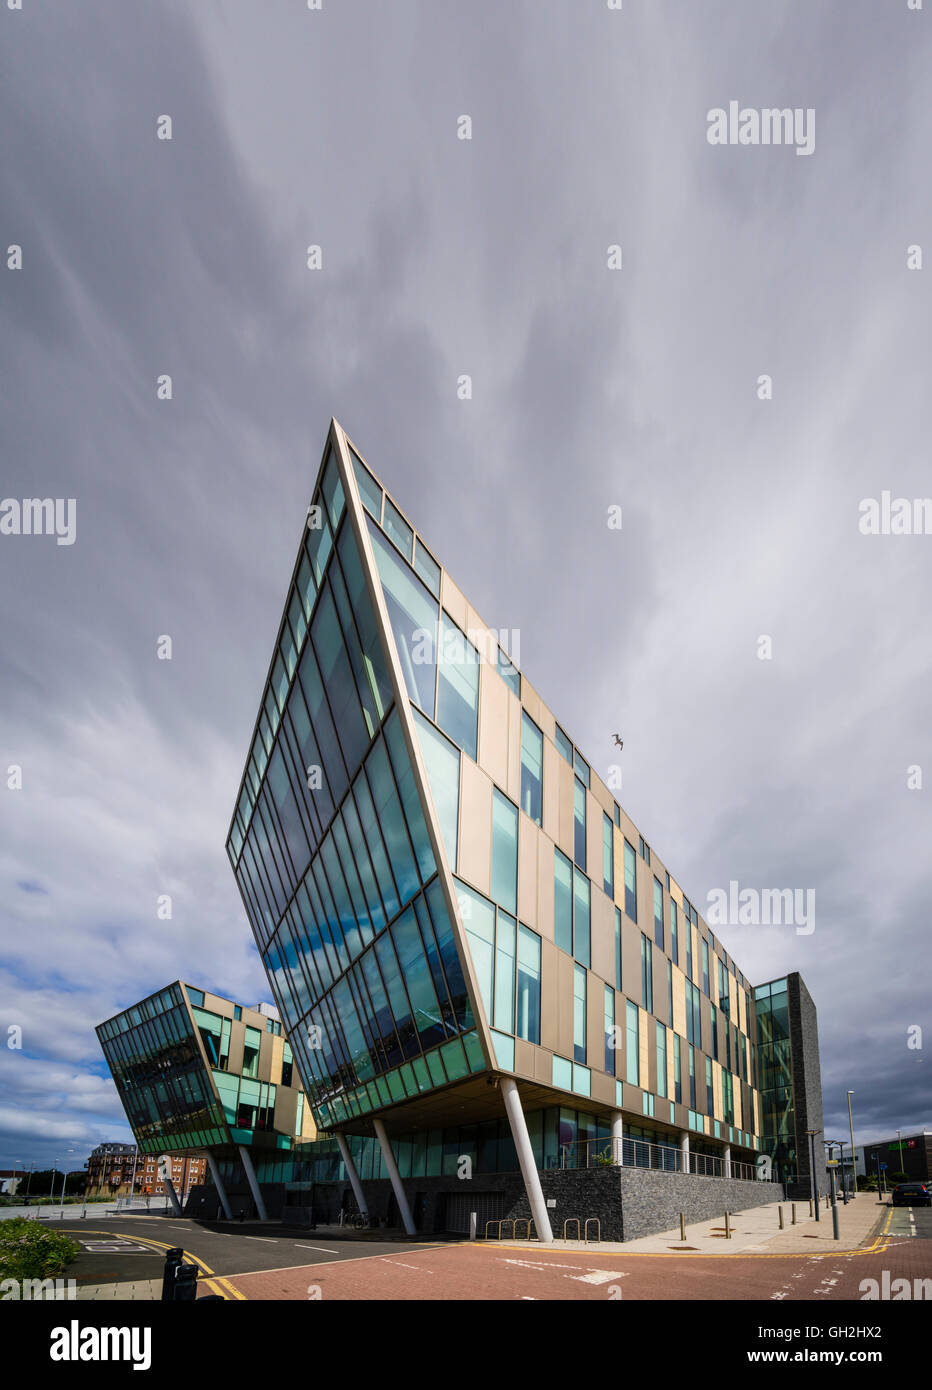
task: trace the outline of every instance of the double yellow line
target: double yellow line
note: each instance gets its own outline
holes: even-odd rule
[[[206,1277],[203,1281],[211,1291],[228,1301],[247,1301],[245,1297],[229,1280],[217,1275],[205,1262],[195,1255],[185,1251],[183,1262],[195,1264]],[[178,1247],[133,1233],[111,1231],[87,1231],[86,1234],[96,1234],[104,1236],[112,1235],[158,1249],[166,1250]]]

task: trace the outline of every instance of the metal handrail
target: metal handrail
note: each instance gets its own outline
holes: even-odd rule
[[[620,1140],[615,1138],[581,1141],[560,1145],[559,1167],[587,1168],[598,1166],[613,1166],[634,1167],[720,1178],[728,1176],[742,1180],[756,1180],[757,1172],[755,1165],[731,1159],[727,1167],[724,1157],[693,1151],[686,1154],[672,1144],[656,1144],[645,1140],[626,1137]]]

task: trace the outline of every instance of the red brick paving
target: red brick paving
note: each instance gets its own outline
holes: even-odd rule
[[[885,1247],[868,1253],[832,1256],[666,1257],[543,1250],[539,1247],[511,1248],[472,1246],[447,1246],[227,1277],[248,1300],[372,1300],[376,1301],[597,1300],[619,1298],[629,1301],[664,1299],[810,1301],[861,1300],[860,1282],[868,1276],[880,1282],[883,1269],[889,1269],[892,1278],[932,1278],[932,1239],[890,1240]]]

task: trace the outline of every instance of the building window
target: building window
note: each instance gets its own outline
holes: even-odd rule
[[[543,736],[541,731],[525,712],[522,713],[521,766],[521,808],[539,827],[542,823],[542,753]]]
[[[706,1097],[706,1113],[711,1117],[714,1113],[713,1088],[712,1075],[712,1062],[706,1057],[705,1062]]]
[[[674,1083],[674,1101],[678,1104],[682,1104],[682,1078],[681,1055],[681,1040],[679,1035],[674,1032],[673,1039]]]
[[[620,808],[617,802],[614,805],[614,823],[619,829],[621,824],[620,817]]]
[[[493,1027],[509,1034],[515,1033],[515,973],[516,921],[505,912],[498,912],[496,924],[495,959],[495,993]]]
[[[604,1039],[605,1043],[604,1054],[604,1066],[607,1073],[614,1076],[615,1066],[615,1052],[614,1039],[615,1017],[615,991],[608,985],[604,985]]]
[[[695,1112],[697,1108],[696,1093],[695,1052],[694,1047],[690,1045],[688,1049],[689,1094],[689,1108]]]
[[[492,829],[491,897],[513,915],[517,910],[517,867],[518,847],[517,832],[518,816],[517,809],[497,788],[493,790]]]
[[[641,934],[641,983],[642,1007],[649,1014],[653,1012],[652,988],[652,947],[649,938]]]
[[[255,1078],[258,1074],[259,1051],[261,1036],[259,1029],[249,1027],[245,1028],[245,1040],[243,1061],[242,1076],[249,1078]]]
[[[686,974],[688,979],[692,981],[693,975],[692,925],[691,927],[688,911],[687,912],[687,920],[685,928],[686,948]]]
[[[586,791],[583,783],[577,778],[574,783],[574,858],[577,866],[585,872],[586,868]]]
[[[573,748],[572,744],[559,725],[555,725],[555,744],[557,749],[571,767],[573,764]]]
[[[719,958],[717,958],[718,978],[718,993],[719,1003],[723,1014],[727,1017],[729,1013],[729,996],[728,973],[724,962]]]
[[[521,691],[521,677],[519,672],[505,652],[499,647],[497,651],[497,671],[507,686],[516,697],[520,699]]]
[[[710,996],[709,955],[708,943],[704,937],[701,941],[702,971],[702,989],[706,996]]]
[[[460,763],[460,750],[448,739],[418,710],[412,707],[421,753],[425,764],[432,795],[440,825],[441,835],[450,868],[455,872],[457,867],[457,843]]]
[[[654,937],[655,943],[662,951],[664,948],[664,923],[663,900],[663,887],[659,880],[654,878]]]
[[[626,1080],[629,1084],[640,1085],[639,1070],[639,1023],[637,1006],[630,1001],[626,1001]]]
[[[614,914],[614,930],[616,989],[622,991],[622,918],[620,909],[616,907]]]
[[[668,1093],[667,1088],[667,1058],[666,1029],[662,1023],[656,1022],[656,1029],[657,1095],[662,1098],[666,1098]]]
[[[555,846],[554,851],[554,939],[557,946],[568,954],[572,954],[573,946],[573,928],[572,923],[573,889],[572,882],[573,870],[569,860]]]
[[[605,892],[610,898],[614,898],[614,862],[613,839],[613,824],[611,819],[607,814],[603,814],[603,887]]]
[[[672,963],[668,959],[666,963],[667,977],[667,995],[668,1017],[668,1024],[672,1028],[674,1020],[673,1015],[673,990]]]
[[[590,964],[590,885],[588,879],[570,864],[569,860],[555,847],[554,852],[554,939],[557,946],[587,966]]]
[[[587,973],[585,968],[577,964],[574,969],[574,1062],[586,1064],[586,1022],[587,1000]]]
[[[625,839],[624,846],[625,903],[625,911],[627,915],[633,922],[637,922],[636,856],[633,848]]]
[[[539,936],[520,924],[518,935],[517,1000],[517,1036],[535,1044],[540,1042],[541,941]]]
[[[639,848],[642,859],[650,866],[650,848],[642,837],[639,836]]]
[[[573,942],[573,953],[576,959],[588,967],[590,963],[590,882],[578,869],[574,869]]]
[[[475,761],[477,754],[477,736],[479,665],[478,652],[444,612],[441,619],[440,639],[438,656],[437,723],[444,732]]]
[[[671,897],[670,904],[671,936],[671,955],[674,964],[679,964],[678,937],[678,911],[676,902]]]
[[[573,764],[576,775],[587,789],[590,785],[590,767],[577,751],[574,750]]]
[[[717,1061],[719,1056],[718,1045],[717,1013],[715,1005],[710,1005],[711,1029],[711,1047],[713,1059]]]

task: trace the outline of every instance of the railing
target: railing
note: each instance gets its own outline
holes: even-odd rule
[[[603,1138],[598,1140],[580,1141],[560,1146],[560,1169],[619,1166],[643,1168],[671,1172],[681,1172],[710,1177],[730,1177],[743,1180],[756,1180],[757,1172],[755,1165],[732,1160],[727,1164],[722,1157],[696,1152],[683,1153],[679,1146],[657,1144],[638,1139]]]

